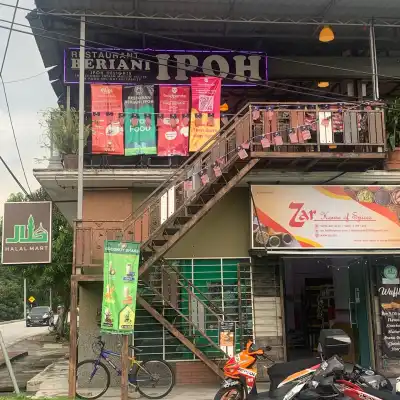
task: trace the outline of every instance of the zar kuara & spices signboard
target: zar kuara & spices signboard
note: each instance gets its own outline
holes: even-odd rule
[[[133,50],[90,48],[85,49],[85,83],[153,84],[190,84],[190,77],[209,75],[223,78],[226,85],[237,85],[250,84],[260,79],[267,80],[267,58],[265,53],[249,52],[249,54],[239,54],[233,51],[170,50],[133,49]],[[69,48],[64,50],[64,82],[68,84],[77,84],[79,80],[79,48]]]
[[[378,291],[381,314],[382,353],[389,358],[400,358],[400,283],[398,267],[393,265],[378,266]]]
[[[9,202],[4,204],[4,212],[2,236],[2,264],[9,265],[50,263],[52,252],[52,202]]]
[[[327,249],[398,249],[400,245],[400,186],[338,186],[254,185],[251,188],[254,201],[252,208],[252,219],[251,223],[253,248],[287,248],[308,249],[312,248]]]

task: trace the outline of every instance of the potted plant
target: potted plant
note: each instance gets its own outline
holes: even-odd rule
[[[386,163],[386,168],[389,170],[400,170],[400,97],[394,100],[387,106],[385,119],[387,136],[388,152],[388,159]]]
[[[51,108],[42,113],[42,125],[45,129],[45,138],[44,145],[49,148],[58,150],[60,154],[65,169],[78,169],[78,163],[79,131],[79,114],[73,107],[69,112],[61,106],[58,108]],[[91,127],[88,125],[84,125],[84,146],[86,143],[89,135],[91,131]]]

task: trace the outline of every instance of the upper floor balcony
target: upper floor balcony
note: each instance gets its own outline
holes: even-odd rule
[[[340,169],[362,171],[372,168],[381,168],[386,155],[386,137],[383,104],[357,105],[353,103],[263,103],[250,103],[235,115],[221,117],[221,131],[228,126],[234,126],[236,140],[232,145],[245,147],[252,157],[266,159],[265,163],[271,168],[279,169],[302,168],[307,171]],[[91,136],[89,138],[85,153],[85,167],[91,168],[177,168],[186,161],[187,157],[174,156],[168,157],[153,155],[120,156],[91,154]]]

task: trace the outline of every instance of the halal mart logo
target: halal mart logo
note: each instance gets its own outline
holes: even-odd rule
[[[48,231],[43,227],[42,222],[40,222],[39,227],[36,228],[34,217],[30,214],[26,225],[14,225],[14,236],[5,240],[6,244],[27,244],[48,243],[49,239]]]

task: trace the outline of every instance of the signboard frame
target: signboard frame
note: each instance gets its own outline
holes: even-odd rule
[[[136,53],[135,64],[130,67],[135,68],[134,71],[126,70],[126,65],[119,66],[113,63],[113,69],[103,63],[107,63],[107,56],[95,56],[91,58],[85,57],[85,59],[94,60],[102,60],[102,67],[105,65],[104,72],[112,70],[117,74],[111,74],[113,79],[101,78],[91,79],[87,73],[88,69],[85,69],[85,84],[111,84],[134,85],[138,84],[147,85],[153,84],[154,85],[164,84],[171,85],[190,85],[190,77],[207,75],[212,77],[214,74],[206,74],[211,69],[215,69],[215,60],[208,62],[212,67],[203,67],[204,58],[208,56],[220,56],[224,58],[223,63],[229,67],[229,78],[222,85],[235,87],[246,86],[257,86],[257,82],[252,84],[250,79],[243,81],[233,79],[234,76],[243,75],[232,69],[234,62],[233,57],[238,56],[242,57],[257,56],[262,57],[258,62],[258,76],[252,79],[257,79],[268,80],[268,58],[265,52],[255,51],[230,51],[179,49],[174,50],[156,49],[137,49],[103,48],[87,47],[85,50],[85,55],[91,52],[96,53],[110,53],[115,57],[108,57],[116,60],[127,59]],[[69,47],[64,49],[63,72],[63,82],[66,84],[78,84],[77,74],[79,69],[68,66],[68,61],[75,59],[70,55],[73,50],[79,53],[79,47]],[[198,58],[198,66],[195,71],[191,71],[189,67],[179,69],[177,66],[179,61],[172,59],[173,55],[185,55]],[[178,70],[183,72],[188,78],[184,81],[176,79],[176,73],[170,74],[175,69],[178,73]],[[157,58],[157,55],[168,55],[170,59],[161,58]],[[123,76],[124,71],[129,79],[125,78],[118,79],[118,75]],[[99,71],[103,70],[94,68],[96,64],[90,70]],[[248,65],[249,59],[243,61]],[[153,70],[151,66],[158,64]],[[141,65],[140,61],[143,61],[145,65]],[[139,71],[142,71],[142,76],[140,76]],[[157,79],[160,75],[163,79]],[[242,74],[247,76],[246,71]],[[136,74],[139,78],[135,79]],[[75,77],[73,76],[76,69]],[[120,52],[122,56],[118,55]]]
[[[250,187],[250,213],[249,217],[251,239],[250,240],[251,249],[256,250],[265,250],[265,246],[261,245],[259,246],[255,245],[253,226],[257,215],[254,212],[254,204],[257,208],[257,201],[254,196],[253,192],[253,188],[258,187],[281,188],[302,188],[303,190],[309,188],[333,188],[337,187],[344,188],[350,188],[364,190],[373,188],[394,189],[398,189],[400,194],[400,185],[370,185],[366,184],[362,185],[317,185],[319,184],[311,185],[283,185],[263,184],[252,184]],[[378,251],[383,252],[388,251],[395,253],[399,246],[395,244],[391,246],[368,246],[360,244],[360,247],[350,246],[340,246],[304,247],[298,246],[276,247],[268,245],[266,247],[268,251],[273,251],[278,253],[297,252],[310,252],[345,251],[360,252],[362,253],[374,251]],[[400,225],[400,208],[398,216]],[[400,226],[399,227],[399,242],[400,240]]]
[[[33,202],[8,202],[4,203],[4,211],[2,229],[2,239],[1,260],[1,264],[6,265],[18,265],[41,264],[50,264],[52,261],[52,221],[53,223],[52,207],[53,203],[50,201],[37,201]],[[32,261],[12,262],[4,261],[5,250],[6,240],[5,234],[7,222],[7,215],[6,208],[10,205],[14,205],[17,204],[25,207],[25,206],[37,204],[41,204],[45,205],[49,207],[49,219],[48,242],[48,259],[39,261]]]
[[[400,294],[399,273],[399,266],[388,264],[384,265],[378,265],[376,269],[377,277],[377,286],[380,315],[381,329],[381,341],[382,353],[389,359],[400,359],[400,299],[398,299]],[[385,271],[389,268],[396,268],[396,273],[394,277],[386,276]]]

